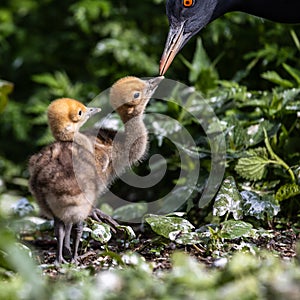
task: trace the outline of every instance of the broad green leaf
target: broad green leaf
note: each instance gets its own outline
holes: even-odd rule
[[[147,204],[143,203],[130,203],[132,204],[125,205],[118,208],[114,211],[112,217],[115,219],[123,221],[131,221],[142,218],[147,211]]]
[[[113,211],[113,207],[107,203],[102,203],[100,207],[100,210],[104,213],[108,215],[112,215],[114,210]]]
[[[42,218],[34,217],[33,216],[29,217],[28,216],[26,217],[14,222],[14,226],[17,231],[28,234],[32,234],[33,235],[38,232],[42,232],[46,231],[53,230],[54,223],[53,220],[47,220]]]
[[[262,78],[263,78],[276,84],[281,86],[285,88],[292,88],[294,85],[291,81],[284,79],[276,72],[274,71],[268,71],[262,74]]]
[[[176,217],[169,217],[157,215],[151,215],[153,214],[145,216],[145,220],[150,226],[153,231],[158,234],[164,237],[169,239],[170,237],[170,233],[175,231],[179,231],[183,233],[187,232],[191,232],[194,228],[194,226],[188,221],[182,218]]]
[[[218,216],[222,216],[226,214],[231,212],[233,215],[234,219],[241,219],[243,214],[242,198],[237,188],[235,181],[233,177],[229,176],[224,180],[222,185],[216,197],[215,202],[213,208],[213,215]]]
[[[267,195],[261,196],[256,193],[252,191],[242,191],[241,194],[244,201],[244,215],[248,215],[256,217],[258,219],[265,219],[266,214],[268,218],[271,218],[277,215],[280,210],[280,207],[277,202],[272,195]]]
[[[207,236],[203,233],[199,232],[183,232],[180,230],[178,231],[173,231],[169,233],[169,239],[179,244],[184,245],[191,245],[198,244],[204,241],[206,241],[208,240]]]
[[[0,195],[0,211],[1,215],[10,215],[14,213],[14,208],[18,203],[20,199],[20,196],[16,195],[15,195],[12,193],[3,193],[1,194]]]
[[[222,227],[220,232],[220,236],[223,238],[229,239],[233,239],[241,237],[250,233],[250,232],[253,227],[251,224],[243,221],[237,220],[227,220],[229,221],[225,221],[222,223]]]
[[[112,237],[109,225],[104,223],[98,223],[94,222],[91,229],[91,236],[94,240],[98,241],[103,244],[108,242],[111,238]]]
[[[282,201],[298,195],[300,194],[300,186],[294,183],[295,184],[286,184],[280,187],[276,193],[275,198],[277,199],[275,200]]]
[[[245,157],[240,158],[238,161],[237,165],[235,167],[236,172],[242,177],[246,179],[255,181],[260,180],[263,178],[266,172],[266,168],[267,166],[270,162],[267,156],[267,150],[264,148],[255,148],[257,149],[253,149],[246,151]]]

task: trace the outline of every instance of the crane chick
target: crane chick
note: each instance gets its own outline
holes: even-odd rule
[[[145,156],[148,146],[148,135],[147,130],[143,121],[143,114],[147,104],[160,83],[164,78],[163,76],[152,78],[148,80],[142,80],[136,77],[128,76],[117,81],[112,87],[110,91],[110,104],[119,115],[124,125],[124,132],[118,132],[110,129],[102,128],[98,131],[95,146],[95,158],[100,181],[103,182],[102,186],[103,190],[109,186],[115,178],[123,173],[126,168],[142,160]],[[106,218],[100,210],[96,208],[92,212],[93,218],[97,220],[97,218],[101,219]]]
[[[64,98],[55,101],[48,107],[48,119],[50,128],[56,141],[31,157],[29,161],[29,170],[30,174],[29,187],[37,202],[43,215],[54,220],[55,234],[58,242],[56,263],[66,262],[62,254],[71,254],[70,243],[71,229],[75,232],[73,244],[73,260],[76,262],[79,243],[82,232],[82,221],[90,215],[97,220],[105,220],[114,225],[118,225],[115,221],[94,206],[97,197],[105,191],[116,176],[121,174],[126,168],[142,159],[147,149],[148,139],[147,131],[143,122],[142,116],[146,106],[152,95],[164,77],[162,76],[145,81],[135,77],[125,77],[116,82],[112,87],[110,93],[110,103],[120,116],[125,126],[125,131],[120,133],[110,129],[100,129],[96,136],[91,132],[87,131],[82,133],[78,131],[89,117],[101,110],[96,108],[88,108],[76,100]]]
[[[66,262],[63,256],[63,252],[69,255],[71,254],[70,243],[70,238],[72,227],[75,233],[74,239],[73,258],[76,262],[79,242],[82,232],[82,221],[88,216],[99,193],[99,184],[97,180],[97,172],[94,157],[92,152],[93,146],[89,138],[79,132],[80,127],[93,115],[101,110],[98,108],[88,108],[81,103],[75,100],[67,98],[64,98],[53,101],[48,108],[48,122],[52,133],[56,141],[42,149],[40,152],[32,156],[29,161],[29,170],[30,174],[29,187],[39,206],[41,211],[41,215],[54,220],[54,224],[55,234],[58,240],[56,263]],[[75,174],[73,165],[74,160],[80,163],[80,173]],[[73,141],[76,135],[76,142]]]

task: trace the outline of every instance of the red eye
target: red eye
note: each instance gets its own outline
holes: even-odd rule
[[[183,3],[184,7],[189,7],[193,6],[194,2],[193,0],[183,0]]]

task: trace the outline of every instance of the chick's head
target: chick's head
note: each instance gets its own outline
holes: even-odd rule
[[[67,98],[62,98],[54,101],[49,105],[48,110],[48,121],[51,131],[53,135],[56,140],[65,141],[72,141],[75,133],[79,131],[80,127],[93,115],[102,110],[99,108],[93,108],[87,107],[78,101],[73,99]]]
[[[129,76],[121,79],[116,82],[112,87],[110,91],[110,102],[113,108],[118,112],[124,122],[129,119],[142,114],[148,102],[155,91],[159,84],[163,80],[163,76],[158,77],[147,80],[143,80],[133,76]]]

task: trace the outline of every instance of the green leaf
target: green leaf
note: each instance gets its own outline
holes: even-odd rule
[[[4,110],[7,104],[8,100],[8,94],[10,94],[13,90],[14,85],[11,83],[6,81],[0,80],[0,113]]]
[[[132,204],[125,205],[118,208],[114,211],[112,216],[115,220],[116,219],[123,221],[131,221],[142,218],[147,211],[147,204],[145,203],[130,203]]]
[[[241,195],[244,201],[244,215],[254,216],[258,219],[265,219],[266,214],[268,218],[272,218],[277,215],[280,210],[280,207],[277,202],[274,198],[273,195],[267,195],[261,196],[256,193],[252,191],[243,191],[242,190]]]
[[[300,186],[295,183],[293,184],[286,184],[280,187],[276,193],[275,198],[277,199],[275,200],[281,201],[286,200],[292,197],[296,196],[300,194]]]
[[[266,172],[266,168],[267,166],[270,162],[267,155],[267,151],[266,148],[260,148],[262,147],[259,148],[247,150],[245,156],[247,157],[243,157],[239,159],[237,164],[235,167],[236,172],[242,177],[246,179],[255,181],[260,180],[263,178]]]
[[[214,63],[211,62],[204,48],[201,38],[198,38],[197,41],[196,49],[194,54],[192,63],[189,63],[186,59],[181,56],[181,58],[186,66],[190,69],[189,76],[189,81],[197,86],[197,88],[203,92],[216,87],[216,83],[218,79],[218,75],[217,71],[214,66]]]
[[[169,239],[170,237],[170,233],[176,231],[184,233],[185,232],[191,232],[194,228],[194,226],[188,221],[182,218],[176,217],[169,217],[157,215],[150,214],[150,215],[145,216],[145,220],[150,226],[153,231],[159,235]]]
[[[181,230],[179,231],[173,231],[169,233],[169,239],[177,243],[177,244],[186,245],[191,245],[198,244],[209,239],[207,237],[204,233],[198,232],[182,232]]]
[[[251,224],[243,221],[237,220],[227,220],[229,221],[224,221],[222,224],[222,228],[220,232],[220,236],[223,238],[229,239],[233,239],[241,237],[250,233],[250,232],[253,227]]]
[[[297,112],[299,112],[300,110],[300,101],[293,101],[286,105],[285,109],[286,111],[290,111],[294,113]]]
[[[282,124],[278,123],[271,123],[271,122],[267,120],[263,120],[257,124],[252,125],[247,128],[247,139],[252,147],[262,142],[265,138],[264,133],[264,129],[268,132],[268,136],[274,136],[279,130]]]
[[[132,227],[124,225],[118,225],[117,228],[120,229],[124,230],[126,233],[128,239],[131,240],[136,238],[135,232],[133,231]]]
[[[285,88],[292,88],[294,85],[291,81],[284,79],[276,72],[274,71],[267,71],[261,75],[262,77],[263,78],[276,84],[281,86]]]
[[[298,85],[300,85],[300,72],[299,70],[292,67],[284,63],[283,62],[283,66],[286,71],[295,79]]]
[[[229,148],[234,150],[244,148],[249,143],[249,139],[246,131],[241,124],[241,122],[236,118],[232,116],[230,116],[227,127],[228,127],[227,139]]]
[[[242,198],[236,186],[236,185],[235,181],[233,177],[229,176],[224,180],[222,185],[216,197],[215,202],[213,208],[213,215],[218,216],[222,216],[226,214],[231,212],[233,215],[234,219],[241,219],[243,214],[242,199]]]
[[[202,39],[198,37],[196,48],[193,59],[189,75],[189,81],[193,83],[195,82],[201,73],[202,72],[206,70],[211,66],[211,62],[203,46]]]
[[[111,238],[112,237],[110,229],[110,227],[108,224],[102,223],[94,222],[90,231],[91,236],[94,240],[99,241],[99,242],[104,244],[108,242]]]
[[[53,230],[53,220],[46,220],[42,218],[32,216],[30,217],[26,217],[19,220],[14,223],[15,227],[16,230],[20,232],[33,235],[38,232],[42,232],[46,231]]]

